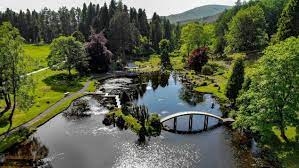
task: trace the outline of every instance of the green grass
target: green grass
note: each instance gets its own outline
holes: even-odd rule
[[[154,54],[150,56],[149,59],[144,60],[140,61],[135,61],[135,66],[136,64],[139,68],[139,71],[144,72],[152,72],[160,70],[161,64],[161,62],[160,55]]]
[[[179,56],[172,56],[171,58],[170,56],[170,61],[173,69],[177,71],[179,71],[184,70],[185,64],[182,60],[183,60],[183,58]]]
[[[43,117],[43,118],[36,122],[31,125],[30,129],[35,129],[39,127],[41,125],[45,123],[55,116],[68,108],[72,102],[76,99],[81,97],[85,95],[83,94],[79,94],[79,93],[77,94],[72,98],[68,100],[67,100],[57,107],[52,111]]]
[[[0,152],[3,152],[11,147],[16,144],[19,143],[23,142],[26,138],[26,136],[22,135],[17,132],[16,133],[12,133],[14,134],[8,137],[2,141],[0,143]]]
[[[95,92],[96,90],[96,80],[92,80],[90,84],[86,90],[88,92]]]
[[[79,78],[79,77],[74,80],[71,80],[71,81],[67,78],[63,78],[63,80],[59,81],[57,81],[61,87],[63,89],[56,89],[57,86],[54,82],[54,84],[45,82],[47,78],[48,79],[52,79],[53,76],[66,76],[66,72],[47,70],[42,72],[32,75],[35,85],[35,89],[34,104],[26,111],[20,111],[17,107],[13,120],[13,128],[14,128],[27,122],[34,118],[64,97],[64,92],[75,92],[81,89],[83,85],[86,81],[88,79],[84,78]],[[8,125],[0,127],[0,134],[4,133],[7,129]],[[3,106],[3,101],[2,104]]]
[[[47,58],[50,52],[50,46],[48,45],[37,45],[27,44],[25,45],[24,46],[24,53],[26,58],[26,62],[28,66],[27,71],[30,72],[41,69],[47,67],[47,62],[46,58]]]
[[[128,123],[130,128],[132,131],[138,133],[141,127],[142,126],[138,123],[137,119],[136,119],[131,115],[124,115],[120,109],[118,109],[114,111],[109,113],[109,115],[112,115],[114,112],[115,116],[120,117],[120,116],[124,119],[126,123]]]

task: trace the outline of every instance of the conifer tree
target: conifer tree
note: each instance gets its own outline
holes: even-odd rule
[[[297,0],[289,0],[289,1],[286,5],[281,15],[281,17],[279,21],[278,26],[277,39],[280,40],[284,40],[289,37],[293,36],[297,37],[299,34],[299,1]]]

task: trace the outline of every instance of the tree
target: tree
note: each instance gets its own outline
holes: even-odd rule
[[[81,12],[81,16],[79,24],[79,31],[82,32],[85,38],[86,40],[87,38],[89,33],[89,29],[87,24],[86,26],[87,20],[87,7],[85,3],[84,2],[83,7]]]
[[[62,34],[65,35],[70,35],[72,33],[71,28],[71,18],[69,10],[65,7],[61,7],[63,8],[59,8],[58,12],[60,21],[59,23],[61,23],[60,28],[62,30]]]
[[[23,54],[23,39],[20,35],[18,30],[9,23],[5,21],[0,27],[0,97],[4,99],[5,104],[5,108],[0,110],[0,117],[4,117],[4,114],[10,112],[8,119],[10,123],[8,130],[9,131],[12,125],[12,119],[17,106],[18,101],[18,106],[22,110],[26,109],[32,104],[33,96],[32,88],[33,84],[29,82],[28,78],[27,78],[25,69],[26,66],[23,60],[24,55]]]
[[[180,24],[177,24],[174,29],[174,35],[173,40],[174,38],[173,42],[174,44],[174,48],[178,49],[179,47],[180,49],[180,44],[181,32],[181,28]]]
[[[152,21],[150,25],[151,29],[151,39],[153,47],[157,52],[159,48],[159,43],[162,39],[162,35],[163,35],[162,33],[161,22],[160,18],[155,12],[152,18]]]
[[[92,33],[92,34],[89,38],[89,42],[86,43],[86,47],[87,55],[89,59],[89,66],[91,71],[94,72],[104,72],[108,71],[112,56],[112,52],[107,49],[106,45],[108,41],[107,40],[103,32],[98,33],[100,34]]]
[[[188,64],[190,68],[198,72],[200,72],[203,66],[208,62],[207,49],[208,48],[197,48],[199,49],[195,49],[191,54],[188,61]]]
[[[74,37],[76,41],[78,41],[82,43],[86,42],[85,41],[84,35],[79,31],[75,31],[74,33],[73,31],[72,37]]]
[[[130,22],[129,16],[127,12],[124,12],[118,11],[113,17],[110,22],[109,33],[109,39],[114,51],[116,51],[124,60],[126,51],[130,51],[136,43],[139,37],[139,33],[136,27],[131,23]]]
[[[264,52],[264,56],[259,60],[258,65],[254,73],[250,76],[251,80],[249,89],[242,94],[238,100],[239,108],[239,114],[234,126],[252,130],[255,132],[259,132],[262,136],[266,136],[268,131],[272,131],[273,126],[279,128],[282,138],[288,143],[288,139],[285,133],[286,127],[296,125],[298,124],[298,117],[297,113],[299,109],[299,103],[298,105],[299,95],[299,38],[292,37],[281,43],[268,47]]]
[[[79,13],[77,9],[73,7],[72,7],[70,11],[70,32],[74,32],[78,29],[78,25],[79,19],[78,20],[79,14]]]
[[[259,50],[263,48],[267,43],[268,37],[266,33],[266,26],[265,28],[266,23],[263,10],[258,6],[254,6],[244,9],[242,9],[234,16],[232,20],[229,24],[229,28],[228,32],[225,37],[228,45],[226,49],[227,52],[238,52],[255,50]]]
[[[142,36],[145,36],[149,38],[150,30],[150,25],[149,27],[147,16],[145,10],[139,9],[138,12],[138,27],[139,31]]]
[[[71,76],[71,70],[74,68],[82,69],[83,68],[87,68],[88,66],[88,60],[83,46],[81,42],[75,40],[75,38],[71,36],[68,37],[62,36],[53,40],[51,44],[51,51],[47,59],[48,60],[48,64],[51,69],[59,70],[66,69],[68,72],[70,78]]]
[[[169,20],[165,18],[163,20],[163,30],[164,30],[163,34],[163,38],[169,40],[173,39],[172,38],[172,27]]]
[[[182,50],[184,47],[187,51],[187,56],[189,57],[191,51],[195,48],[199,48],[201,44],[201,38],[203,29],[201,25],[198,23],[190,23],[188,24],[182,28],[181,35]]]
[[[206,24],[203,26],[203,30],[201,39],[203,46],[212,48],[214,47],[213,45],[215,42],[215,35],[214,31],[215,27],[213,24]]]
[[[151,47],[149,39],[145,36],[140,35],[139,38],[138,43],[133,50],[133,53],[138,56],[149,56],[149,55],[154,53],[154,51]]]
[[[166,67],[170,65],[169,53],[170,49],[170,41],[166,39],[162,39],[159,44],[159,47],[161,55],[161,60],[163,67]]]
[[[295,37],[299,36],[299,1],[297,0],[289,0],[282,12],[281,17],[279,21],[278,26],[277,39],[280,40],[284,40],[289,37],[293,36]]]
[[[243,58],[237,58],[234,63],[233,66],[232,72],[229,78],[226,89],[226,97],[230,99],[233,103],[234,106],[237,96],[238,98],[239,92],[242,88],[242,87],[244,80],[244,65]]]
[[[265,14],[265,18],[267,23],[267,33],[269,36],[270,37],[276,33],[277,31],[278,22],[282,12],[285,5],[284,5],[286,1],[284,0],[261,0],[259,3],[259,4],[263,10]]]
[[[117,6],[115,5],[117,5],[115,1],[116,0],[111,0],[110,4],[109,5],[109,13],[108,11],[109,15],[109,20],[113,17],[117,9]]]
[[[109,27],[109,12],[107,6],[107,5],[105,2],[103,7],[101,7],[101,8],[99,16],[100,25],[99,30],[102,31],[105,29],[108,29]]]

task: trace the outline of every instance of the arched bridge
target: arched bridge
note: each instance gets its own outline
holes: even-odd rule
[[[208,130],[208,126],[209,118],[213,118],[219,120],[219,121],[218,125],[225,124],[229,124],[235,121],[234,119],[230,118],[223,118],[213,114],[205,112],[192,111],[189,111],[185,112],[180,112],[173,114],[170,115],[165,117],[160,120],[160,121],[163,126],[163,123],[169,120],[174,119],[173,126],[173,130],[169,129],[166,129],[164,126],[163,129],[164,129],[168,130],[166,131],[177,132],[177,118],[183,116],[189,116],[189,131],[187,132],[192,132],[192,129],[193,125],[193,116],[195,115],[199,115],[204,116],[204,126],[203,130],[195,131],[193,131],[194,132],[199,132]],[[183,131],[181,132],[185,132],[187,131]]]

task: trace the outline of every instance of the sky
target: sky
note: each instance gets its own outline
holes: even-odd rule
[[[149,18],[155,11],[161,16],[167,16],[167,15],[180,13],[188,10],[197,7],[210,4],[233,5],[237,0],[122,0],[124,4],[130,7],[141,8],[145,9]],[[13,9],[15,11],[19,11],[20,9],[24,10],[28,8],[28,9],[32,10],[34,9],[38,11],[45,7],[56,10],[61,6],[65,6],[69,8],[74,7],[81,7],[84,2],[89,4],[89,2],[103,4],[107,1],[109,5],[110,0],[0,0],[0,10],[4,10],[7,8]]]

